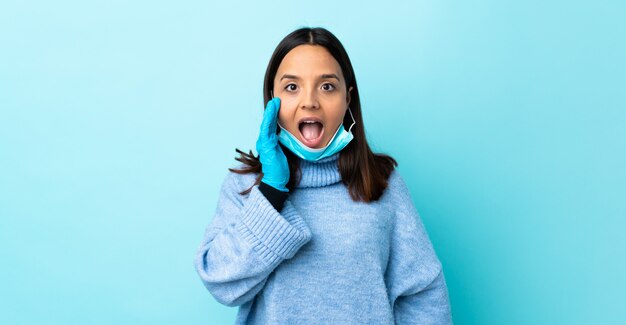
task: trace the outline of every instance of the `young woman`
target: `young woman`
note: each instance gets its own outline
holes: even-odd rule
[[[240,165],[228,172],[222,184],[216,211],[196,255],[195,267],[204,285],[217,301],[227,306],[240,306],[236,324],[452,324],[451,311],[443,270],[403,179],[395,168],[397,162],[387,155],[373,154],[367,142],[362,119],[358,88],[352,66],[344,47],[332,33],[322,28],[301,28],[289,34],[279,43],[270,60],[264,79],[264,115],[256,145],[258,156],[238,150]]]

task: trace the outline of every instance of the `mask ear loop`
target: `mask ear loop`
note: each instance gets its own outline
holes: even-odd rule
[[[353,120],[353,122],[349,128],[348,132],[351,132],[351,128],[355,125],[356,122],[354,118],[350,109],[350,107],[348,107],[349,112]]]

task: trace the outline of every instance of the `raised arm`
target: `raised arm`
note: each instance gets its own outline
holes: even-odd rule
[[[236,193],[240,190],[234,173],[229,173],[222,184],[215,214],[205,231],[204,237],[195,257],[195,268],[205,286],[217,301],[227,306],[238,306],[252,299],[264,286],[268,276],[283,260],[292,258],[299,249],[311,239],[311,232],[290,201],[286,200],[280,214],[260,191],[256,184],[247,198]]]

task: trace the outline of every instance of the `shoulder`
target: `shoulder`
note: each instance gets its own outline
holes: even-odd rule
[[[397,169],[394,170],[388,179],[388,186],[385,192],[386,203],[395,214],[404,215],[409,215],[414,216],[414,219],[420,219],[420,217],[413,196],[405,179]]]
[[[240,192],[248,189],[255,183],[258,173],[249,173],[243,174],[234,172],[228,169],[223,176],[222,181],[222,189],[231,191],[236,192]],[[240,163],[230,169],[239,170],[243,169],[247,165]]]
[[[411,200],[410,192],[406,182],[404,178],[398,169],[394,168],[390,174],[387,180],[388,185],[385,191],[385,196],[392,200],[396,201]]]

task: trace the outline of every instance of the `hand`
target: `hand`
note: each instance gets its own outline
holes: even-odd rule
[[[256,143],[256,147],[262,167],[263,176],[261,181],[281,191],[286,192],[290,191],[286,187],[290,177],[290,172],[287,159],[279,145],[277,133],[277,119],[280,106],[280,98],[274,96],[267,104],[265,109],[258,139]]]

